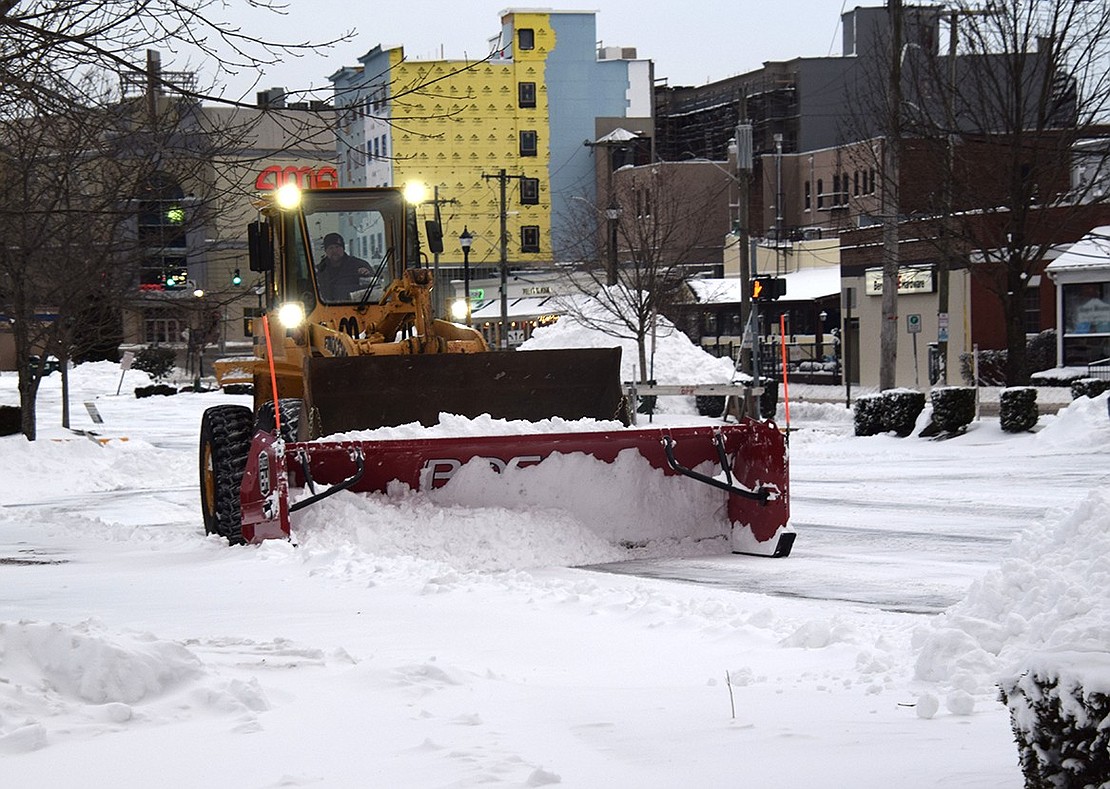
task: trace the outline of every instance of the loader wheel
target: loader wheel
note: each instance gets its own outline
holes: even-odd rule
[[[302,403],[301,398],[281,398],[278,404],[280,409],[281,425],[281,436],[284,441],[292,442],[297,440]],[[259,406],[256,415],[255,426],[257,430],[273,433],[275,425],[274,405],[272,401],[266,401]]]
[[[254,415],[249,407],[235,405],[222,405],[206,409],[202,417],[200,433],[200,487],[202,511],[206,534],[216,534],[225,537],[231,545],[242,544],[240,501],[240,489],[254,430]]]

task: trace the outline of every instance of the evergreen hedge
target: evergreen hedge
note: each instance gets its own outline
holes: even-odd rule
[[[932,407],[932,426],[935,432],[955,433],[964,430],[975,417],[975,389],[971,387],[952,387],[935,388],[929,396]]]
[[[1073,399],[1084,396],[1093,398],[1110,389],[1110,380],[1094,378],[1082,378],[1071,383],[1070,388],[1071,395]]]
[[[1060,787],[1105,787],[1110,785],[1110,700],[1105,692],[1087,692],[1078,678],[1063,679],[1058,668],[1043,667],[1002,683],[1001,699],[1009,708],[1012,728],[1017,744],[1026,789],[1056,789]],[[1106,657],[1083,654],[1082,660],[1086,663],[1096,659],[1104,662]]]
[[[1036,425],[1039,418],[1039,413],[1036,401],[1037,391],[1035,387],[1011,387],[1002,390],[1000,394],[1000,424],[1003,431],[1013,433],[1029,431]]]
[[[856,436],[870,436],[883,432],[881,412],[882,405],[880,394],[862,396],[856,399],[853,408],[854,431]]]
[[[173,349],[159,346],[152,346],[140,350],[136,355],[132,365],[136,369],[148,373],[155,382],[160,381],[171,373],[176,363],[176,354]]]
[[[922,392],[906,389],[893,389],[876,394],[863,396],[857,399],[854,406],[854,427],[856,436],[868,436],[886,432],[893,432],[902,437],[906,437],[913,432],[917,419],[925,405],[925,396]]]

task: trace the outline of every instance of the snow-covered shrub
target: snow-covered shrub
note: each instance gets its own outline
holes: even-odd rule
[[[1025,369],[1028,376],[1054,367],[1056,363],[1056,333],[1053,328],[1041,332],[1027,341],[1025,352]],[[979,384],[989,386],[1003,386],[1006,381],[1005,371],[1008,355],[1006,349],[1000,350],[979,350],[978,357]],[[975,357],[973,353],[964,353],[959,356],[961,375],[966,385],[975,385],[973,370]]]
[[[881,393],[881,422],[883,431],[892,431],[903,437],[909,436],[913,431],[918,417],[924,408],[925,402],[925,394],[916,390],[904,389],[892,389]]]
[[[1110,380],[1094,378],[1082,378],[1071,383],[1070,388],[1071,395],[1073,399],[1084,396],[1093,398],[1101,394],[1110,388]]]
[[[136,369],[147,373],[155,382],[159,382],[173,371],[176,360],[176,352],[171,348],[156,346],[152,346],[140,350],[136,355],[132,365]]]
[[[1000,424],[1003,431],[1013,433],[1029,431],[1036,425],[1039,418],[1039,413],[1036,400],[1037,392],[1036,387],[1009,387],[1000,392]]]
[[[153,384],[155,385],[136,387],[134,391],[136,398],[144,398],[154,396],[167,396],[176,395],[179,391],[174,387],[167,384]]]
[[[892,389],[877,394],[861,396],[856,401],[854,408],[855,436],[867,436],[885,432],[894,432],[903,438],[913,432],[918,417],[924,408],[925,396],[922,392],[906,389]]]
[[[882,397],[878,394],[860,396],[855,402],[853,409],[854,430],[855,436],[870,436],[883,432],[882,413]]]
[[[932,407],[932,424],[937,432],[955,433],[965,428],[975,418],[975,389],[971,387],[941,387],[931,391],[930,400]]]
[[[1003,682],[1001,689],[1002,701],[1009,707],[1012,727],[1019,748],[1019,757],[1027,789],[1055,787],[1103,787],[1110,781],[1110,727],[1103,722],[1110,721],[1110,699],[1104,692],[1087,692],[1076,678],[1064,679],[1058,669],[1043,667]]]

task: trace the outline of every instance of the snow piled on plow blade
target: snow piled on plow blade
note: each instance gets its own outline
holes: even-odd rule
[[[444,487],[419,492],[397,481],[384,493],[344,492],[298,512],[292,525],[294,542],[319,549],[328,544],[337,550],[357,549],[382,556],[404,556],[444,563],[463,570],[507,570],[549,565],[572,566],[647,557],[700,555],[729,552],[729,524],[725,494],[717,489],[657,470],[634,449],[625,449],[610,464],[583,452],[556,453],[537,464],[494,469],[484,457],[463,464]],[[332,435],[326,441],[381,441],[476,436],[559,433],[620,428],[619,424],[584,420],[573,423],[558,419],[520,423],[483,417],[472,419],[442,414],[440,424],[429,429],[414,425]],[[698,470],[711,475],[719,470],[709,462]],[[309,494],[298,490],[291,495],[293,501]]]

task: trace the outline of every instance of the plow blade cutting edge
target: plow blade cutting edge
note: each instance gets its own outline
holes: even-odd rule
[[[772,556],[788,556],[795,536],[789,527],[788,462],[784,437],[772,423],[745,419],[741,423],[713,426],[401,440],[333,440],[286,442],[263,430],[254,435],[241,488],[242,535],[246,542],[289,537],[291,515],[337,490],[386,493],[400,483],[444,505],[516,508],[531,511],[547,508],[566,511],[613,544],[634,548],[658,540],[727,540],[732,552]]]

